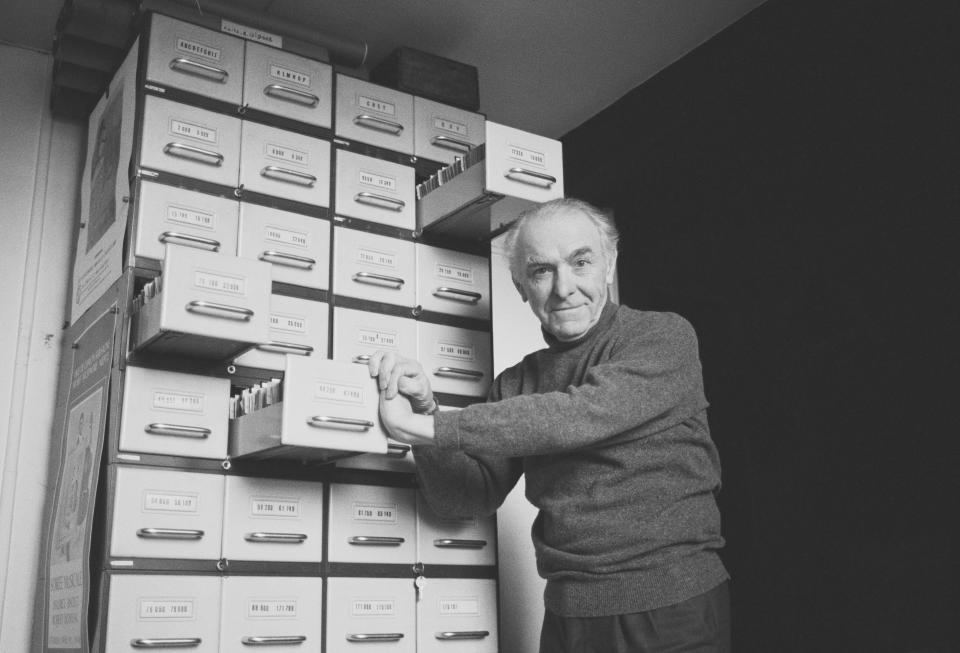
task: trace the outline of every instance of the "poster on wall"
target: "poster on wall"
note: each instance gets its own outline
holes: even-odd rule
[[[117,312],[107,311],[93,322],[75,341],[72,352],[66,413],[58,443],[60,461],[47,532],[46,628],[45,651],[88,651],[87,617],[91,583],[89,557],[99,466],[106,434],[110,374],[113,357]]]
[[[133,147],[136,92],[137,46],[133,46],[104,95],[92,111],[88,122],[86,159],[81,184],[80,225],[73,272],[71,323],[75,323],[122,274],[124,241],[130,192],[129,163]]]

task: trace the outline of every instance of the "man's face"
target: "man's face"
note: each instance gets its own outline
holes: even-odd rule
[[[553,214],[529,220],[523,225],[517,241],[517,253],[519,261],[515,283],[524,301],[529,301],[532,310],[546,331],[561,341],[573,340],[583,335],[597,322],[607,299],[607,286],[613,281],[615,268],[615,254],[609,256],[605,253],[599,230],[587,216],[575,209],[564,209]]]

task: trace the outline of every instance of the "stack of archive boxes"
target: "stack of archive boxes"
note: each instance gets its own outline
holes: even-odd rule
[[[430,235],[429,222],[442,223],[459,210],[418,217],[417,169],[455,165],[497,130],[483,116],[340,74],[325,62],[152,13],[118,76],[136,100],[125,104],[123,125],[132,140],[130,217],[125,258],[128,301],[122,337],[125,354],[113,374],[105,486],[100,501],[102,577],[96,616],[98,650],[183,647],[193,650],[350,650],[353,644],[376,643],[378,650],[497,652],[496,525],[493,517],[444,518],[434,514],[418,491],[410,447],[390,440],[378,419],[378,392],[364,364],[377,349],[420,359],[443,408],[462,407],[485,397],[492,375],[489,227],[484,239]],[[538,202],[563,193],[554,173],[550,185],[537,181]],[[558,143],[524,133],[534,152],[559,147]]]

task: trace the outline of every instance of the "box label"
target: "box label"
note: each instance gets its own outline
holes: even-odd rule
[[[176,513],[195,514],[199,512],[199,494],[172,493],[153,491],[145,491],[143,495],[143,501],[142,506],[144,511],[149,512],[159,512]]]
[[[397,257],[395,253],[363,248],[357,250],[356,255],[357,262],[363,265],[371,265],[395,269],[397,266]]]
[[[454,616],[479,615],[479,600],[475,597],[441,597],[438,602],[439,613],[444,616]]]
[[[353,505],[353,521],[393,524],[397,524],[399,519],[399,513],[397,504],[378,504],[362,502],[355,502]]]
[[[541,167],[546,166],[546,157],[544,153],[520,146],[509,144],[509,157],[515,160]]]
[[[433,122],[434,128],[461,136],[465,137],[468,136],[468,128],[466,124],[440,117],[434,117]]]
[[[172,134],[202,141],[208,143],[214,144],[218,142],[218,134],[216,129],[176,119],[171,119],[169,131]]]
[[[357,332],[357,343],[364,346],[381,347],[396,349],[399,343],[399,338],[397,332],[384,331],[380,330],[360,328]]]
[[[246,292],[246,279],[242,277],[238,277],[230,276],[197,270],[194,276],[194,286],[200,289],[219,292],[236,295],[244,295]]]
[[[351,603],[351,615],[357,617],[373,617],[392,616],[396,614],[396,603],[394,599],[372,598],[354,598]]]
[[[153,391],[152,407],[156,410],[183,412],[198,414],[203,414],[205,411],[205,395],[200,393],[186,393],[169,390],[158,389]]]
[[[261,497],[251,497],[251,508],[250,515],[256,517],[271,517],[300,518],[301,514],[301,503],[297,500],[282,499]]]
[[[268,158],[294,164],[300,166],[309,166],[309,155],[307,152],[294,149],[278,144],[267,142],[264,147],[264,155]]]
[[[274,78],[279,80],[296,84],[303,86],[309,87],[311,83],[311,79],[309,75],[275,64],[270,64],[269,75]]]
[[[282,48],[283,40],[281,36],[271,33],[249,27],[227,20],[221,20],[221,32],[235,35],[248,40],[272,46],[278,48]]]
[[[325,401],[354,404],[364,404],[364,391],[361,387],[340,384],[327,381],[316,381],[314,388],[314,399]]]
[[[385,190],[391,192],[397,192],[397,182],[396,178],[383,175],[364,170],[360,170],[359,175],[359,184],[376,188],[380,190]]]
[[[139,599],[139,620],[192,620],[196,618],[194,600],[190,599]]]
[[[273,225],[266,225],[264,232],[264,239],[269,242],[273,242],[281,244],[295,246],[301,248],[308,248],[310,243],[309,234],[305,232],[295,231],[278,227]]]
[[[269,319],[269,329],[301,334],[306,334],[308,327],[306,317],[276,313],[271,313]]]
[[[395,104],[374,98],[358,94],[357,101],[358,106],[362,109],[368,110],[391,116],[396,116],[396,108]]]
[[[200,56],[212,60],[219,61],[221,58],[221,50],[218,48],[180,37],[177,40],[176,49],[181,52],[188,54]]]
[[[472,269],[438,262],[435,269],[435,273],[438,278],[472,285],[474,282],[474,274]]]
[[[464,361],[475,361],[475,347],[470,344],[464,344],[439,341],[436,345],[436,355],[441,357],[454,359]]]
[[[252,598],[247,605],[247,617],[259,619],[294,618],[298,616],[298,605],[296,599],[282,599],[270,598],[262,599]]]
[[[167,221],[210,230],[215,229],[216,225],[216,219],[215,214],[182,206],[172,205],[167,205]]]

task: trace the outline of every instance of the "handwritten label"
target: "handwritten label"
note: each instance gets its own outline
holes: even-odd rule
[[[452,343],[446,342],[437,342],[435,352],[437,356],[465,361],[475,361],[475,349],[473,345],[467,344]]]
[[[301,506],[300,501],[295,500],[259,497],[251,497],[251,506],[250,515],[257,517],[271,517],[300,518],[301,514]]]
[[[379,347],[383,347],[396,349],[399,343],[398,332],[393,332],[360,328],[357,332],[357,343],[364,346]]]
[[[363,248],[356,251],[356,258],[357,262],[363,265],[372,265],[396,269],[397,265],[397,257],[395,253],[368,249]]]
[[[376,188],[380,190],[386,190],[392,192],[397,192],[397,182],[396,178],[382,175],[364,170],[360,170],[359,175],[359,184],[362,185]]]
[[[433,122],[434,126],[436,129],[452,133],[464,137],[468,136],[468,128],[465,124],[441,117],[434,117]]]
[[[474,274],[472,269],[438,262],[435,268],[435,273],[438,278],[472,285],[474,282]]]
[[[360,108],[372,111],[391,116],[396,116],[396,106],[392,103],[362,95],[358,95],[357,99],[357,103]]]
[[[316,381],[314,388],[314,398],[319,400],[355,404],[364,404],[364,392],[362,388],[325,381]]]
[[[264,232],[264,237],[266,241],[295,246],[301,248],[305,248],[309,247],[310,241],[308,233],[290,230],[271,225],[266,225]]]
[[[182,206],[172,205],[167,205],[167,222],[173,222],[206,229],[214,229],[216,226],[216,219],[215,214]]]
[[[173,493],[150,491],[146,491],[143,495],[143,501],[142,506],[144,511],[151,512],[188,513],[194,514],[199,512],[199,494]]]
[[[396,613],[396,603],[394,599],[371,598],[354,598],[351,603],[351,612],[352,616],[363,617],[370,617],[391,616]]]
[[[195,41],[189,40],[181,37],[177,39],[176,49],[181,52],[202,57],[213,60],[219,61],[222,55],[220,49]]]
[[[357,502],[353,504],[353,521],[380,523],[397,524],[399,519],[398,508],[397,504],[378,504]]]
[[[197,270],[194,276],[194,286],[201,289],[237,295],[244,295],[246,292],[246,279],[240,277],[236,277],[218,274]]]
[[[194,600],[190,599],[140,599],[138,612],[140,620],[195,620],[195,611]]]
[[[218,134],[216,129],[176,119],[171,119],[169,130],[172,134],[210,143],[217,143],[218,139]]]
[[[271,33],[249,27],[231,21],[221,20],[221,32],[235,35],[248,40],[272,46],[278,48],[282,48],[283,40],[281,36]]]
[[[205,395],[198,393],[186,393],[169,390],[158,389],[153,391],[152,407],[157,410],[184,412],[200,414],[205,413]]]
[[[518,161],[542,167],[546,165],[546,157],[542,152],[538,152],[527,148],[511,144],[509,147],[509,157]]]
[[[307,152],[294,149],[278,144],[267,142],[264,147],[264,153],[267,158],[278,160],[294,164],[300,166],[309,166],[309,155]]]
[[[308,87],[311,83],[311,79],[309,75],[281,66],[274,64],[270,64],[269,75],[274,78],[279,80],[296,84]]]
[[[438,602],[439,613],[444,616],[479,615],[479,600],[475,597],[441,597]]]
[[[274,330],[303,334],[307,332],[307,321],[305,317],[299,316],[275,313],[271,313],[269,317],[269,329]]]
[[[298,604],[296,599],[278,599],[270,598],[262,599],[252,598],[247,605],[247,617],[261,619],[290,618],[297,618]]]

